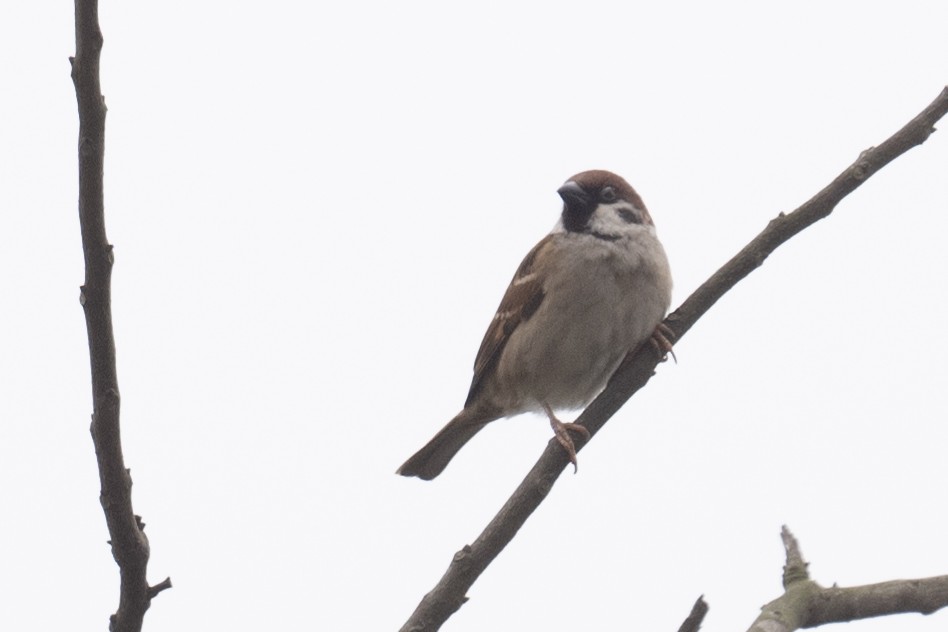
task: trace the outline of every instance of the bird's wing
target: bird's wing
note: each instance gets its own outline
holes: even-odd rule
[[[537,261],[543,259],[550,250],[551,241],[556,235],[552,233],[539,242],[526,256],[518,268],[486,332],[475,360],[473,379],[465,406],[469,406],[479,392],[485,381],[493,372],[504,348],[511,335],[521,323],[526,322],[538,309],[544,298],[543,279],[537,271]]]

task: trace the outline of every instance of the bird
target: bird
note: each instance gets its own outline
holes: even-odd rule
[[[572,176],[557,191],[564,205],[555,227],[529,251],[516,271],[485,334],[474,362],[474,374],[463,409],[397,470],[397,474],[429,480],[439,475],[462,447],[487,424],[495,420],[527,412],[544,413],[575,468],[577,464],[575,446],[569,431],[590,435],[582,425],[560,422],[555,411],[581,409],[600,393],[626,355],[651,340],[663,358],[672,349],[672,331],[661,324],[671,301],[672,279],[669,264],[652,219],[640,196],[622,177],[605,170],[588,170]]]

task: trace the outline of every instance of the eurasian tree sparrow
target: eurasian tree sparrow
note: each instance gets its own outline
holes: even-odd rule
[[[638,194],[624,179],[608,171],[596,170],[576,174],[557,191],[565,203],[556,227],[529,252],[516,272],[485,335],[475,360],[473,380],[463,410],[397,470],[398,474],[430,480],[440,474],[459,449],[490,421],[530,411],[545,411],[557,437],[576,466],[575,447],[568,430],[589,434],[582,426],[560,423],[553,410],[583,408],[600,392],[626,355],[653,336],[663,355],[672,347],[659,326],[670,305],[672,281],[667,259],[650,215]]]

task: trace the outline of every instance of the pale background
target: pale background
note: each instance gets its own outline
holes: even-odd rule
[[[462,545],[473,540],[545,447],[551,430],[539,416],[498,422],[478,436],[434,483],[402,479],[393,470],[460,409],[478,343],[516,265],[557,220],[559,184],[581,169],[608,168],[631,180],[652,212],[673,265],[676,305],[780,211],[790,211],[925,107],[948,81],[948,6],[943,2],[859,3],[637,3],[201,2],[103,3],[102,82],[107,101],[106,207],[109,239],[115,244],[114,301],[125,453],[152,545],[150,581],[174,580],[146,615],[147,630],[393,630],[401,625]],[[721,301],[677,346],[678,365],[668,363],[580,455],[579,475],[569,474],[469,593],[471,600],[448,624],[449,630],[675,630],[699,594],[712,604],[705,630],[743,629],[781,589],[780,524],[791,525],[818,581],[848,585],[948,573],[948,512],[945,508],[948,322],[948,130],[871,178],[826,220],[795,239]],[[0,345],[0,630],[104,630],[117,604],[118,573],[108,549],[89,427],[91,409],[85,327],[78,297],[83,274],[76,204],[76,107],[67,58],[74,50],[71,2],[10,2],[0,9],[0,210],[3,330]],[[948,613],[859,623],[857,630],[944,630]]]

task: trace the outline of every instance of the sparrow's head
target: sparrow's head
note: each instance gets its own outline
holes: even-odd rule
[[[564,203],[561,219],[562,227],[568,232],[587,233],[603,239],[614,240],[645,228],[649,232],[654,232],[654,224],[642,200],[633,188],[620,176],[605,170],[593,170],[580,173],[569,179],[558,191]]]

